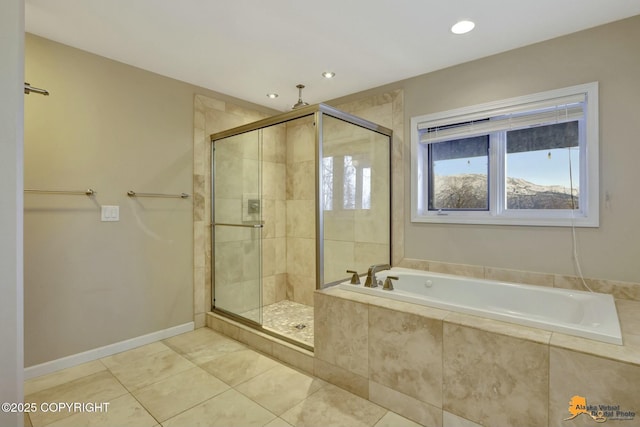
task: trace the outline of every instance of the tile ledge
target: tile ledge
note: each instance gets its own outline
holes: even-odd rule
[[[508,337],[520,339],[545,345],[549,345],[551,341],[552,332],[546,330],[498,320],[453,311],[442,320],[446,323],[470,328]]]
[[[256,335],[258,337],[265,339],[294,351],[296,351],[305,356],[314,357],[314,352],[305,349],[271,335],[258,330],[213,312],[207,312],[206,315],[220,321],[225,322],[238,328],[243,331]],[[257,351],[264,352],[249,344],[242,342],[244,344]],[[239,341],[238,339],[230,336],[226,337]],[[216,332],[221,333],[207,326],[206,327]],[[272,357],[274,357],[273,354],[265,353]]]
[[[572,351],[619,362],[635,365],[640,367],[640,336],[635,336],[623,335],[623,345],[610,344],[585,338],[572,336],[556,332],[553,332],[551,338],[550,347]]]

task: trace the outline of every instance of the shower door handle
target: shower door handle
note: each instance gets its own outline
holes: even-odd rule
[[[225,226],[236,227],[255,228],[263,228],[265,224],[259,223],[261,224],[242,224],[222,223],[214,223],[211,225],[216,226]]]

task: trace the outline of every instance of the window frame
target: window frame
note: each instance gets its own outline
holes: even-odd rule
[[[496,225],[552,226],[599,227],[599,136],[598,113],[598,82],[584,84],[466,107],[413,117],[411,119],[411,222],[420,223],[489,224]],[[526,104],[541,103],[558,98],[577,96],[584,95],[584,118],[579,120],[580,132],[585,135],[580,147],[580,201],[578,210],[566,209],[506,209],[506,149],[500,150],[507,145],[505,141],[496,142],[496,134],[489,136],[489,211],[450,210],[442,211],[428,211],[429,176],[427,151],[429,143],[420,141],[420,129],[431,123],[441,123],[454,124],[485,117],[496,116],[495,111],[526,108]]]

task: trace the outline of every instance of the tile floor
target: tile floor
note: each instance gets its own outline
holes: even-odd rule
[[[110,402],[106,412],[34,412],[25,417],[25,425],[37,427],[88,426],[146,426],[150,427],[247,426],[283,427],[288,426],[322,426],[417,427],[415,423],[370,402],[319,379],[300,372],[207,328],[201,329],[41,377],[28,380],[25,384],[25,402],[35,403],[39,408],[42,403],[61,402]]]

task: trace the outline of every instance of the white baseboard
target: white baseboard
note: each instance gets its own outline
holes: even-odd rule
[[[59,370],[75,366],[148,344],[177,335],[194,330],[194,322],[190,322],[184,324],[126,340],[87,351],[25,368],[24,375],[25,380],[55,372]]]

